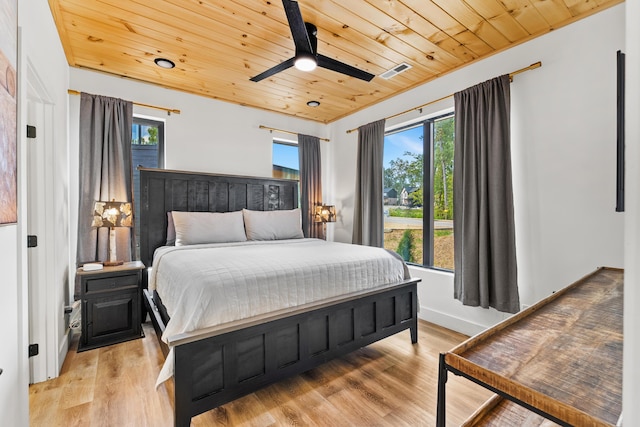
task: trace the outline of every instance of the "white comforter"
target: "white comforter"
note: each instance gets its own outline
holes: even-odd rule
[[[406,266],[398,257],[384,249],[312,239],[296,239],[275,241],[251,241],[239,243],[200,245],[160,248],[156,251],[149,280],[149,288],[157,290],[171,318],[162,337],[164,341],[174,335],[224,323],[364,290],[384,287],[409,277]],[[171,352],[158,379],[158,384],[172,376],[172,356]]]

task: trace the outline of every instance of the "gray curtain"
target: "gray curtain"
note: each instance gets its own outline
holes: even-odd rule
[[[298,134],[298,144],[300,175],[302,223],[303,231],[305,237],[324,238],[322,223],[316,223],[313,221],[315,210],[315,206],[322,204],[321,151],[319,137]]]
[[[519,309],[512,186],[510,139],[510,81],[508,75],[504,75],[454,94],[455,110],[454,198],[454,243],[455,259],[454,296],[464,304],[472,306],[491,307],[503,312],[516,313]]]
[[[131,150],[133,108],[132,103],[118,99],[82,93],[80,107],[79,160],[79,196],[77,260],[78,265],[90,261],[105,261],[108,257],[108,227],[92,228],[94,201],[114,201],[132,202],[132,183]],[[119,260],[131,261],[135,246],[135,235],[130,228],[116,227],[117,256]]]
[[[355,200],[354,209],[353,234],[352,239],[353,243],[358,244],[379,247],[383,247],[383,159],[385,119],[362,126],[358,129],[358,145]]]

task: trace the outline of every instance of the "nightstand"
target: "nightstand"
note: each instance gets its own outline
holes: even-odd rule
[[[81,336],[78,347],[79,352],[129,340],[140,338],[144,336],[141,324],[142,272],[145,267],[141,261],[135,261],[112,267],[105,267],[101,270],[85,271],[81,268],[77,270],[77,278],[80,282],[80,296],[82,305],[81,318]]]

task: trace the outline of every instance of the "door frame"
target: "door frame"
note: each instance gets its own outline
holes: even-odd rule
[[[55,260],[55,219],[51,213],[54,202],[54,167],[51,163],[55,142],[53,138],[54,120],[54,104],[35,67],[27,57],[25,63],[25,121],[23,126],[32,125],[35,118],[37,124],[36,139],[25,139],[26,166],[24,175],[26,182],[26,200],[30,213],[38,210],[37,225],[27,216],[26,234],[33,234],[34,227],[38,237],[38,247],[27,249],[28,293],[28,328],[29,344],[37,343],[39,347],[39,355],[29,358],[30,383],[45,381],[59,375],[61,363],[66,355],[68,344],[66,340],[58,346],[58,331],[60,324],[56,303],[57,299],[55,279],[56,275]],[[29,156],[35,149],[39,158],[36,165],[31,164]],[[38,249],[37,257],[32,255],[33,249]]]

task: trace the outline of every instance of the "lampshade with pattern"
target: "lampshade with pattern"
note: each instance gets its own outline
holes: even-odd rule
[[[110,201],[95,201],[94,208],[92,227],[109,227],[109,260],[103,265],[112,266],[123,264],[123,261],[117,260],[116,251],[116,242],[115,227],[133,227],[133,217],[132,206],[130,202],[120,202],[114,200]]]
[[[93,227],[132,227],[132,222],[133,220],[131,203],[127,202],[107,201],[96,201],[94,207],[93,223],[92,224]]]
[[[319,223],[336,222],[336,211],[334,205],[317,205],[315,210],[314,221]]]

